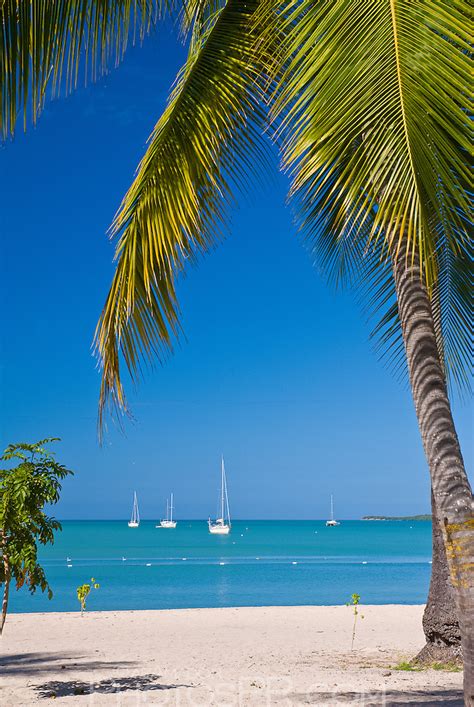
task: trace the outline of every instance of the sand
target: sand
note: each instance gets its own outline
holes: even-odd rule
[[[448,705],[452,707],[462,706],[462,674],[435,670],[408,672],[393,670],[395,664],[414,655],[424,645],[421,621],[423,606],[362,606],[363,619],[358,622],[355,644],[351,652],[352,615],[349,607],[273,607],[111,612],[69,613],[10,614],[0,644],[0,706],[41,704],[51,700],[64,705],[159,705],[239,707],[248,705],[289,707],[295,705]]]

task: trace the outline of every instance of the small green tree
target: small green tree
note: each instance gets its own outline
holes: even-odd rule
[[[351,651],[353,650],[356,632],[357,619],[359,615],[360,595],[354,592],[351,596],[351,600],[345,605],[353,608],[353,613],[354,617],[352,634],[351,647]],[[360,615],[360,619],[364,618],[363,615]]]
[[[4,584],[2,610],[0,621],[0,635],[3,631],[8,608],[9,592],[11,580],[15,579],[17,590],[25,584],[33,594],[38,587],[52,599],[52,591],[37,558],[38,543],[45,545],[54,543],[54,531],[61,530],[61,524],[55,519],[47,515],[44,510],[44,505],[58,503],[61,486],[61,481],[73,472],[55,460],[53,454],[46,449],[44,445],[58,440],[58,438],[49,438],[34,444],[21,444],[9,445],[1,457],[0,461],[19,460],[18,466],[0,471],[0,582]]]
[[[95,589],[99,589],[100,585],[96,583],[94,578],[91,578],[91,583],[93,584],[86,583],[78,587],[77,588],[77,597],[80,603],[81,617],[86,609],[86,604],[87,598],[92,588]]]

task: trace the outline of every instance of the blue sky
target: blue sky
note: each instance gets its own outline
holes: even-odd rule
[[[144,381],[135,391],[127,389],[136,421],[127,424],[125,436],[111,426],[101,449],[96,440],[96,417],[99,376],[89,347],[113,271],[113,248],[104,235],[145,149],[146,140],[163,106],[184,51],[165,30],[128,52],[123,64],[98,83],[48,105],[37,127],[0,148],[1,229],[2,237],[1,289],[3,316],[1,344],[1,445],[51,436],[62,437],[57,456],[77,473],[65,485],[57,516],[64,518],[124,518],[129,514],[133,488],[139,493],[143,517],[160,517],[167,493],[174,490],[177,517],[206,517],[215,510],[220,454],[226,455],[232,515],[244,518],[319,518],[328,515],[329,495],[334,492],[337,516],[352,519],[367,513],[407,514],[429,510],[428,476],[408,386],[397,381],[377,357],[369,340],[370,327],[351,293],[335,293],[325,283],[299,242],[285,203],[286,178],[273,175],[266,187],[257,187],[232,214],[231,228],[224,242],[181,282],[179,289],[186,337],[166,364],[146,373]],[[472,408],[455,400],[455,417],[468,469],[472,469]]]

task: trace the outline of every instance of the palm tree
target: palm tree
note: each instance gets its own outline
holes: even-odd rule
[[[257,111],[264,90],[285,166],[292,176],[292,193],[304,229],[318,251],[336,250],[347,241],[368,251],[379,248],[391,267],[413,396],[443,534],[461,622],[467,700],[474,692],[474,525],[471,491],[459,446],[446,387],[445,362],[457,370],[470,354],[465,344],[469,325],[467,213],[467,181],[468,119],[465,88],[468,84],[467,6],[461,2],[400,2],[287,0],[288,2],[229,2],[216,14],[204,12],[210,3],[197,3],[190,54],[165,112],[151,137],[150,145],[113,225],[113,233],[119,236],[117,272],[97,331],[97,344],[103,365],[102,405],[110,394],[119,407],[125,403],[119,377],[119,345],[130,373],[136,375],[138,359],[169,343],[177,329],[175,280],[186,258],[207,249],[221,220],[231,177],[239,182],[246,177],[249,151],[260,145],[255,134],[263,117]],[[460,306],[463,316],[450,323],[451,308]],[[445,342],[445,356],[440,355],[440,332]]]
[[[471,361],[471,245],[467,234],[469,121],[467,90],[469,75],[469,9],[465,0],[246,0],[185,0],[180,23],[190,38],[188,59],[176,82],[167,107],[153,131],[146,154],[113,222],[112,234],[117,240],[117,267],[95,337],[102,370],[99,422],[108,403],[119,411],[126,409],[120,366],[121,357],[133,379],[139,375],[141,361],[166,356],[180,330],[175,283],[186,264],[194,262],[218,240],[232,194],[265,169],[266,144],[260,135],[266,125],[280,150],[292,183],[290,192],[300,224],[318,258],[331,270],[342,254],[347,272],[372,286],[375,280],[383,294],[376,306],[386,306],[379,329],[385,342],[400,330],[410,382],[461,624],[466,703],[472,705],[474,689],[474,524],[472,496],[451,412],[446,379],[463,383]],[[2,123],[4,135],[13,131],[18,105],[25,105],[31,92],[33,120],[41,108],[49,81],[57,92],[66,56],[66,87],[74,85],[83,48],[95,73],[113,54],[120,60],[132,25],[143,34],[161,10],[173,11],[178,3],[146,0],[59,0],[54,5],[32,0],[6,0],[1,9],[4,30],[0,56]]]

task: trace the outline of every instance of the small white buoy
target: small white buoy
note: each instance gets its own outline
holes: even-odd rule
[[[151,566],[151,563],[146,563],[147,568],[148,567]]]
[[[243,534],[239,535],[242,537],[243,537]]]
[[[183,556],[182,561],[186,561],[187,559],[188,558],[184,557]]]
[[[121,557],[122,561],[126,561],[127,558],[123,557],[122,558]]]
[[[259,560],[260,560],[260,557],[257,557],[254,559]]]
[[[293,560],[292,565],[297,565],[297,563],[298,562],[294,561]]]
[[[67,564],[68,569],[69,568],[72,567],[72,564]]]
[[[224,562],[220,562],[220,563],[218,564],[222,566],[226,564]]]
[[[362,564],[365,565],[367,564],[367,561],[362,561]]]

